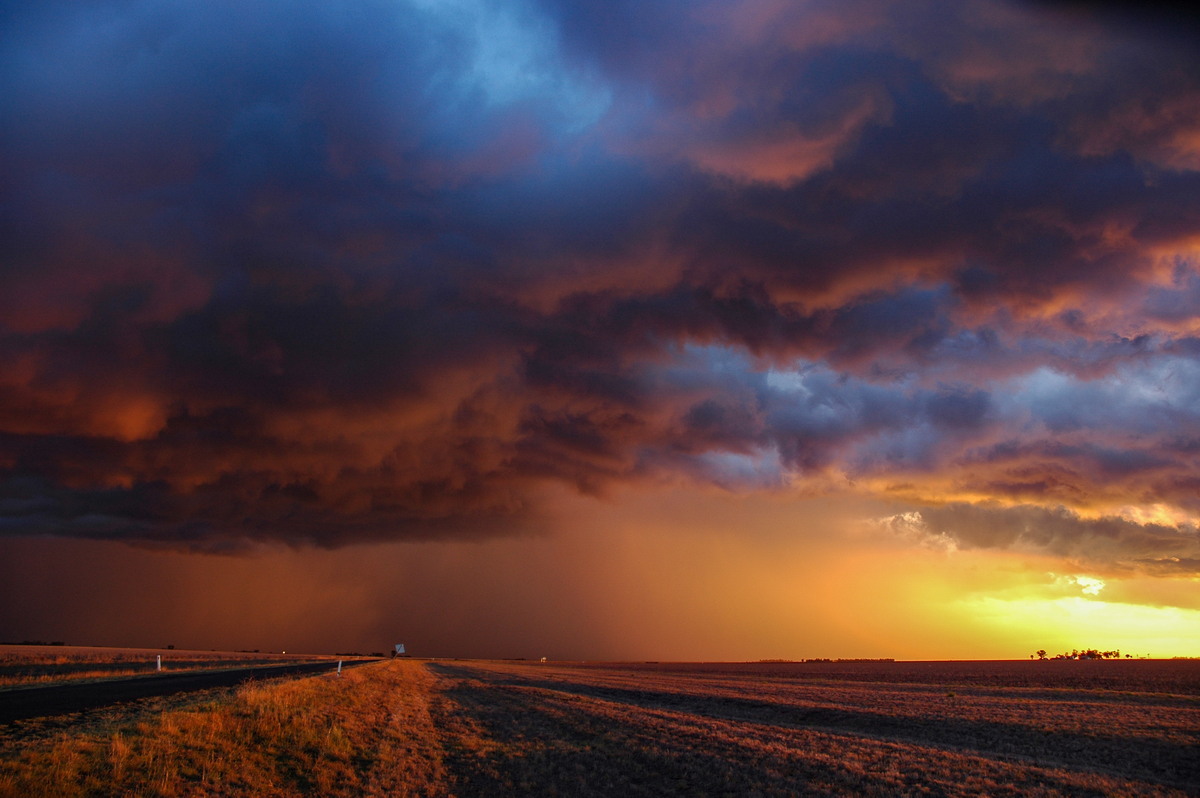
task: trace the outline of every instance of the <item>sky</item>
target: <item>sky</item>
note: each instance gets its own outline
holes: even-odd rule
[[[1087,646],[1153,656],[1200,655],[1200,25],[1154,4],[969,0],[277,0],[193,3],[173,0],[7,3],[0,20],[0,548],[0,640],[59,640],[80,644],[373,652],[403,641],[414,655],[607,659],[1012,658]]]

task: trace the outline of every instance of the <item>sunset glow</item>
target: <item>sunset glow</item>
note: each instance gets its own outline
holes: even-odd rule
[[[0,640],[287,650],[386,650],[401,640],[417,655],[617,659],[1010,658],[1089,647],[1155,657],[1200,655],[1200,25],[1162,12],[1118,4],[953,0],[575,2],[571,0],[279,3],[17,3],[0,33],[0,214]]]

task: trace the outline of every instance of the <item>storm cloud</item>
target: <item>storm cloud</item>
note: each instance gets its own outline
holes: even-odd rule
[[[346,3],[24,3],[9,8],[0,38],[0,184],[0,534],[58,534],[225,551],[255,540],[334,546],[356,541],[512,534],[543,529],[538,492],[551,484],[601,496],[623,485],[686,482],[736,491],[850,491],[920,506],[931,529],[983,547],[1029,543],[1064,553],[1092,544],[1112,559],[1195,562],[1200,471],[1200,67],[1186,26],[1167,36],[1153,14],[1130,26],[1120,9],[998,2],[526,2]]]

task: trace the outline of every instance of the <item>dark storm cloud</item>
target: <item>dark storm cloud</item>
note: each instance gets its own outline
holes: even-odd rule
[[[1098,510],[1155,504],[1195,513],[1200,384],[1194,333],[1200,221],[1200,78],[1191,49],[1084,14],[1049,14],[1002,2],[495,3],[463,3],[31,4],[9,8],[0,44],[2,217],[0,321],[0,514],[7,532],[64,534],[226,548],[243,538],[319,543],[537,529],[540,486],[561,481],[594,495],[621,483],[682,477],[735,489],[786,489],[824,480],[936,502],[962,495]]]
[[[1156,0],[1133,2],[1129,0],[1025,0],[1033,5],[1073,14],[1085,18],[1098,18],[1112,25],[1138,26],[1148,33],[1160,36],[1186,37],[1200,35],[1200,15],[1186,4]]]
[[[981,505],[953,504],[945,506],[925,508],[920,511],[919,528],[927,534],[951,540],[963,547],[1006,548],[1021,546],[1047,551],[1060,555],[1099,562],[1116,562],[1131,566],[1148,566],[1153,572],[1198,573],[1196,554],[1200,552],[1200,529],[1194,524],[1171,525],[1159,523],[1140,523],[1117,517],[1086,518],[1063,507],[1043,507],[1023,505],[1008,507]]]

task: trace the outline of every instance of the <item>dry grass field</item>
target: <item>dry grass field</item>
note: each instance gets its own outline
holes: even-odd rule
[[[207,651],[197,650],[113,648],[76,646],[0,645],[0,689],[55,684],[70,681],[125,677],[158,672],[158,657],[162,656],[162,671],[173,672],[279,664],[297,661],[312,661],[331,658],[323,655],[296,655],[277,653]]]
[[[394,660],[364,666],[345,673],[151,700],[81,715],[0,725],[0,796],[12,795],[533,795],[1200,795],[1200,661],[946,663],[593,664]]]

